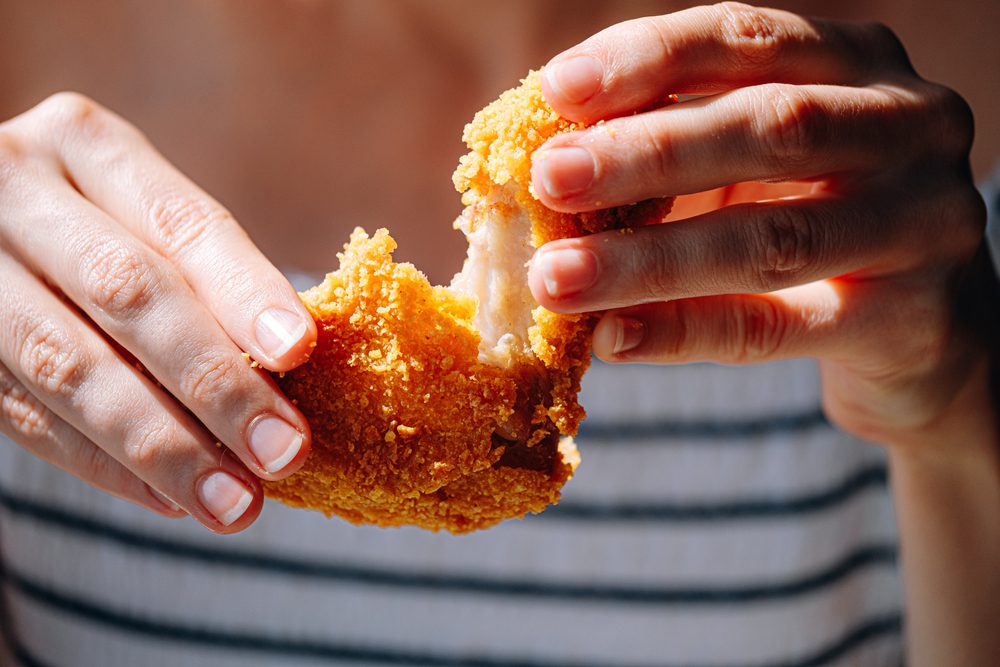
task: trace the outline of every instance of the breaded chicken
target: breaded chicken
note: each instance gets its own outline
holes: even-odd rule
[[[413,265],[393,263],[394,241],[384,229],[370,237],[356,229],[340,258],[340,269],[300,296],[318,323],[319,339],[308,363],[276,380],[311,422],[314,449],[301,470],[286,480],[264,484],[268,496],[289,504],[337,514],[353,522],[387,526],[410,525],[459,533],[489,527],[504,519],[540,511],[555,501],[580,460],[572,439],[585,413],[577,401],[581,378],[589,364],[594,315],[556,315],[536,305],[527,286],[527,265],[535,249],[550,240],[661,221],[669,210],[670,200],[662,199],[590,213],[565,215],[544,207],[531,192],[530,163],[532,153],[553,135],[583,127],[558,116],[542,98],[539,72],[534,73],[477,114],[462,136],[471,152],[462,157],[453,179],[466,207],[455,224],[469,240],[468,258],[449,287],[433,286]]]

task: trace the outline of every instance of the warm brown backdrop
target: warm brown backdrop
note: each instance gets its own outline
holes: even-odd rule
[[[73,89],[90,95],[140,125],[169,158],[230,207],[275,262],[315,270],[331,269],[334,254],[353,225],[389,226],[401,244],[401,257],[413,260],[439,281],[457,269],[464,244],[448,227],[460,205],[448,178],[461,148],[460,130],[471,114],[528,69],[594,31],[622,18],[669,11],[681,4],[643,1],[411,0],[0,0],[0,118],[10,117],[58,90]],[[773,3],[806,14],[883,20],[900,34],[918,70],[929,79],[948,83],[970,100],[979,124],[972,164],[981,176],[1000,155],[1000,2],[985,0],[958,2],[899,1]]]

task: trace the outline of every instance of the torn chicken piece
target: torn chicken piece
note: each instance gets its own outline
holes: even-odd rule
[[[275,380],[306,416],[312,428],[313,449],[302,470],[284,481],[264,483],[267,495],[286,503],[381,526],[411,525],[459,533],[489,527],[504,519],[540,511],[556,501],[580,459],[572,440],[584,413],[576,398],[589,360],[594,315],[558,315],[536,306],[527,285],[527,265],[536,247],[554,239],[662,221],[672,201],[661,199],[584,214],[560,214],[544,207],[530,192],[531,154],[553,135],[583,127],[559,117],[542,98],[539,72],[531,72],[523,82],[477,114],[462,137],[470,149],[453,176],[466,208],[455,224],[469,241],[468,257],[449,287],[432,286],[414,266],[392,262],[395,243],[384,229],[370,237],[356,229],[340,258],[341,268],[300,296],[318,323],[319,342],[307,364]]]

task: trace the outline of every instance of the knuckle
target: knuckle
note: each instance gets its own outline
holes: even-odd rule
[[[73,453],[73,472],[80,478],[113,492],[117,491],[126,485],[126,476],[132,476],[115,459],[96,446],[84,446],[76,449]]]
[[[814,234],[810,221],[799,209],[789,206],[771,206],[764,213],[756,218],[757,224],[748,226],[748,231],[752,236],[751,243],[747,246],[753,254],[750,264],[752,274],[750,278],[751,284],[763,291],[769,291],[783,285],[789,278],[801,272],[814,263],[816,254]]]
[[[88,239],[80,249],[83,284],[87,299],[100,310],[117,318],[127,318],[134,315],[151,301],[157,291],[159,281],[152,264],[133,249],[118,241],[100,235]]]
[[[669,298],[676,292],[678,281],[673,269],[678,264],[665,243],[651,240],[638,246],[639,251],[634,254],[635,262],[632,268],[632,275],[636,277],[636,282],[639,292],[637,302],[647,302],[661,300]]]
[[[23,166],[27,155],[27,149],[22,139],[12,132],[0,130],[0,188],[10,181]]]
[[[214,294],[222,295],[236,303],[250,307],[256,297],[256,292],[261,280],[251,267],[227,265],[219,270],[210,277],[210,288]]]
[[[66,397],[75,392],[85,380],[87,367],[83,354],[66,333],[47,320],[23,321],[15,325],[16,338],[19,342],[18,358],[20,367],[31,386],[35,387],[51,396]]]
[[[237,358],[218,350],[209,350],[198,354],[190,361],[181,379],[181,392],[198,404],[214,406],[243,403],[239,400],[234,400],[234,394],[240,392],[239,379],[246,368],[246,363],[237,363]]]
[[[667,16],[654,16],[630,21],[620,24],[620,32],[616,36],[621,44],[633,44],[638,43],[649,45],[649,48],[659,52],[653,54],[652,62],[662,63],[665,67],[676,59],[676,47],[679,42],[673,25]]]
[[[880,21],[867,21],[860,24],[864,47],[873,63],[882,66],[889,66],[896,69],[912,70],[904,45],[896,33],[886,24]]]
[[[762,150],[762,158],[771,165],[777,165],[786,170],[795,168],[806,163],[820,148],[821,135],[820,116],[815,104],[808,95],[796,86],[781,84],[766,84],[758,87],[758,98],[751,117],[757,118],[755,125],[757,146],[752,147],[754,154]]]
[[[170,445],[178,440],[175,427],[164,418],[160,418],[145,421],[126,436],[123,448],[124,455],[129,467],[134,470],[152,470],[161,467],[169,455],[171,449]]]
[[[727,338],[733,346],[730,352],[731,358],[738,363],[751,363],[771,358],[779,351],[787,335],[788,321],[779,307],[768,298],[745,298],[733,307],[730,314],[729,330]]]
[[[717,29],[724,45],[734,52],[743,60],[761,66],[771,63],[779,57],[779,51],[785,40],[785,30],[763,10],[746,4],[734,2],[722,2],[712,7]]]
[[[203,241],[217,226],[227,224],[233,216],[225,209],[205,198],[178,192],[156,194],[146,205],[154,230],[167,257],[174,258]]]
[[[985,201],[977,189],[970,184],[966,184],[953,193],[951,201],[948,206],[951,222],[946,233],[957,253],[965,257],[971,257],[979,248],[983,242],[987,213]]]
[[[641,152],[649,157],[644,162],[646,172],[644,180],[649,184],[651,192],[657,192],[662,188],[656,187],[669,181],[672,171],[671,166],[674,162],[669,140],[651,122],[647,116],[641,115],[635,118],[638,134],[637,139],[642,147]]]
[[[144,138],[136,128],[89,97],[77,92],[66,91],[54,94],[45,100],[33,110],[33,114],[46,130],[55,130],[57,140],[69,138],[86,143],[86,147],[94,159],[104,160],[108,151],[123,139]]]
[[[106,112],[100,105],[85,95],[70,91],[64,91],[52,95],[41,103],[38,110],[55,126],[69,132],[89,131],[101,125],[106,118]]]
[[[664,338],[662,345],[662,352],[665,357],[671,359],[687,359],[691,358],[695,341],[692,336],[690,324],[692,320],[694,306],[692,302],[685,300],[674,300],[664,304],[664,316],[669,325],[661,334]]]
[[[0,170],[10,166],[16,166],[22,163],[28,151],[22,138],[13,132],[8,130],[0,130]]]
[[[933,124],[932,131],[943,140],[945,149],[956,154],[964,157],[971,151],[974,135],[974,120],[973,113],[969,104],[960,94],[950,88],[935,84],[930,84],[927,94],[928,102],[933,115]]]
[[[43,439],[48,436],[54,424],[52,413],[43,406],[40,401],[5,372],[0,369],[0,418],[12,429],[14,437],[22,443],[26,443]]]

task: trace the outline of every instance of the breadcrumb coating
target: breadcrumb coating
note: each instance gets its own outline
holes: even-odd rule
[[[580,460],[572,438],[585,414],[577,399],[581,379],[589,364],[594,315],[558,315],[531,304],[502,303],[504,309],[531,308],[530,326],[522,333],[510,322],[488,322],[510,330],[502,339],[509,354],[499,362],[476,322],[503,314],[501,293],[472,294],[457,275],[452,288],[433,286],[414,266],[392,261],[395,243],[385,229],[370,236],[358,228],[340,257],[340,269],[327,275],[323,283],[299,295],[318,324],[318,343],[307,363],[275,380],[310,421],[314,448],[302,469],[286,480],[264,483],[267,495],[288,504],[339,515],[353,522],[388,526],[411,525],[460,533],[487,527],[553,505]],[[530,250],[554,239],[662,221],[672,203],[666,199],[582,214],[562,214],[544,207],[531,193],[531,156],[550,136],[584,127],[559,117],[542,98],[539,72],[532,72],[516,87],[478,113],[462,136],[471,152],[462,157],[453,179],[467,209],[457,225],[470,237],[484,225],[506,225],[517,217],[530,221]],[[524,263],[505,279],[527,283]],[[476,262],[471,249],[466,271]],[[518,232],[513,222],[505,234]]]

